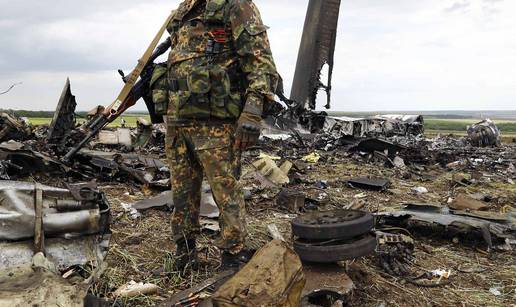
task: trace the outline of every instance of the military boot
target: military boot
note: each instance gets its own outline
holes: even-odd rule
[[[173,267],[177,271],[184,271],[188,266],[194,270],[198,264],[197,257],[196,243],[195,239],[191,239],[185,240],[186,239],[181,239],[176,242],[176,250]]]
[[[247,263],[252,257],[254,253],[253,251],[245,249],[236,254],[233,254],[226,250],[225,249],[222,253],[221,266],[221,270],[238,269],[239,269]]]

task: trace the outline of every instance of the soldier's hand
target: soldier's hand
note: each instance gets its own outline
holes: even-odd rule
[[[240,117],[237,123],[236,133],[235,140],[235,149],[243,151],[257,143],[260,135],[261,129],[261,117],[257,115],[245,112],[243,112]]]

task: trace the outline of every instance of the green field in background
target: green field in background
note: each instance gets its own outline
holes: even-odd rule
[[[425,118],[425,130],[436,130],[459,131],[467,131],[467,126],[479,122],[479,119],[443,119]],[[494,120],[499,129],[504,133],[516,133],[516,121],[506,120],[500,120],[498,121]]]
[[[145,118],[145,119],[150,121],[150,117],[148,116],[125,116],[121,117],[124,118],[126,122],[126,126],[129,127],[136,127],[136,123],[138,118],[141,117]],[[36,117],[32,118],[33,117],[29,118],[30,123],[37,126],[42,125],[49,125],[52,119],[53,118],[44,118]],[[121,118],[117,118],[114,122],[109,125],[111,127],[119,127]],[[80,124],[86,120],[82,118],[78,118],[77,120]]]
[[[447,119],[425,118],[425,130],[430,131],[437,131],[466,132],[467,126],[475,123],[479,121],[478,119]],[[503,133],[516,134],[516,120],[513,121],[509,120],[500,120],[495,122],[499,128]],[[48,125],[52,118],[39,118],[28,118],[33,125]],[[135,128],[137,120],[140,116],[129,115],[123,117],[126,121],[126,126]],[[120,126],[120,117],[109,126],[114,127]],[[141,116],[146,119],[150,120],[149,116]],[[83,121],[85,119],[79,119],[79,122]]]

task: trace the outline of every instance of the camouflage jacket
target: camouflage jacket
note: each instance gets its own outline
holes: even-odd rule
[[[259,11],[251,0],[187,0],[181,3],[168,27],[171,38],[172,48],[168,60],[168,77],[173,89],[170,93],[167,113],[169,121],[188,119],[236,119],[243,111],[261,116],[264,103],[273,99],[278,77],[266,31],[267,27],[263,25]]]

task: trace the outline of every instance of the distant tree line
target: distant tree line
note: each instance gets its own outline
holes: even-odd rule
[[[1,109],[0,112],[8,113],[17,117],[34,117],[49,118],[53,117],[54,112],[52,111],[35,111],[19,110],[5,109]]]
[[[439,131],[437,130],[454,131],[466,131],[468,126],[474,123],[469,122],[457,121],[448,121],[444,119],[429,119],[425,121],[425,130],[434,130]],[[496,125],[500,129],[502,133],[516,133],[516,122],[498,122],[495,120]]]
[[[17,117],[40,118],[52,118],[54,115],[54,111],[38,111],[20,110],[4,109],[0,109],[0,112],[4,112],[13,115]],[[125,112],[124,116],[136,116],[147,115],[146,113],[142,112]],[[84,111],[78,111],[80,112],[76,112],[77,117],[81,118],[85,118],[86,117],[88,112]]]
[[[20,110],[4,109],[0,109],[0,112],[4,112],[13,115],[17,117],[40,118],[52,118],[54,115],[54,111],[36,111]],[[87,113],[88,112],[76,112],[77,117],[86,117]]]

